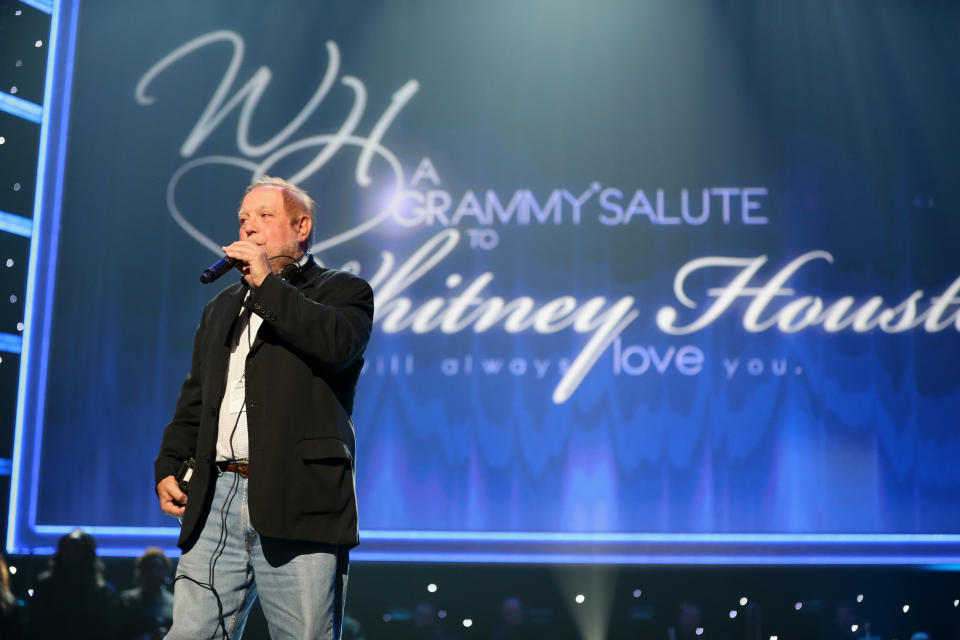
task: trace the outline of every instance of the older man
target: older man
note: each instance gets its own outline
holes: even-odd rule
[[[278,178],[264,178],[250,185],[239,209],[239,240],[223,248],[225,255],[237,260],[243,280],[219,293],[205,308],[195,338],[191,367],[183,384],[172,421],[164,430],[160,452],[154,464],[161,510],[182,520],[178,544],[183,551],[177,570],[173,625],[167,639],[211,638],[221,629],[239,639],[251,605],[258,595],[273,638],[339,638],[350,548],[358,543],[354,471],[355,436],[351,418],[355,388],[373,321],[373,295],[368,283],[351,274],[319,267],[307,252],[313,228],[315,203],[303,190]],[[181,491],[176,477],[184,462],[195,459],[187,493]]]

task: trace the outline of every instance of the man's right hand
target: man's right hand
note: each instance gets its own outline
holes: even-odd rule
[[[175,476],[169,475],[161,480],[157,486],[157,492],[161,508],[164,513],[178,518],[183,516],[187,499],[187,495],[180,490]]]

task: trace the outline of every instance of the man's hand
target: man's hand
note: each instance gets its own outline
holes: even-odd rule
[[[260,286],[262,282],[272,271],[267,255],[263,247],[248,240],[240,240],[222,248],[227,256],[237,259],[244,263],[240,268],[248,285],[255,288]]]
[[[163,513],[176,517],[182,517],[184,513],[187,500],[187,495],[180,490],[176,479],[173,475],[169,475],[161,480],[157,486],[157,493]]]

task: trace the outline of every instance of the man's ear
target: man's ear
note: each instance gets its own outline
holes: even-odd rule
[[[303,215],[298,218],[297,225],[297,235],[298,241],[302,243],[310,237],[312,229],[312,221],[310,217],[306,215]]]

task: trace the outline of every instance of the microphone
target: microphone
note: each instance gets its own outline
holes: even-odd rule
[[[240,260],[226,256],[219,260],[208,268],[204,270],[200,277],[201,283],[206,284],[211,283],[235,267],[234,266],[241,262]]]

